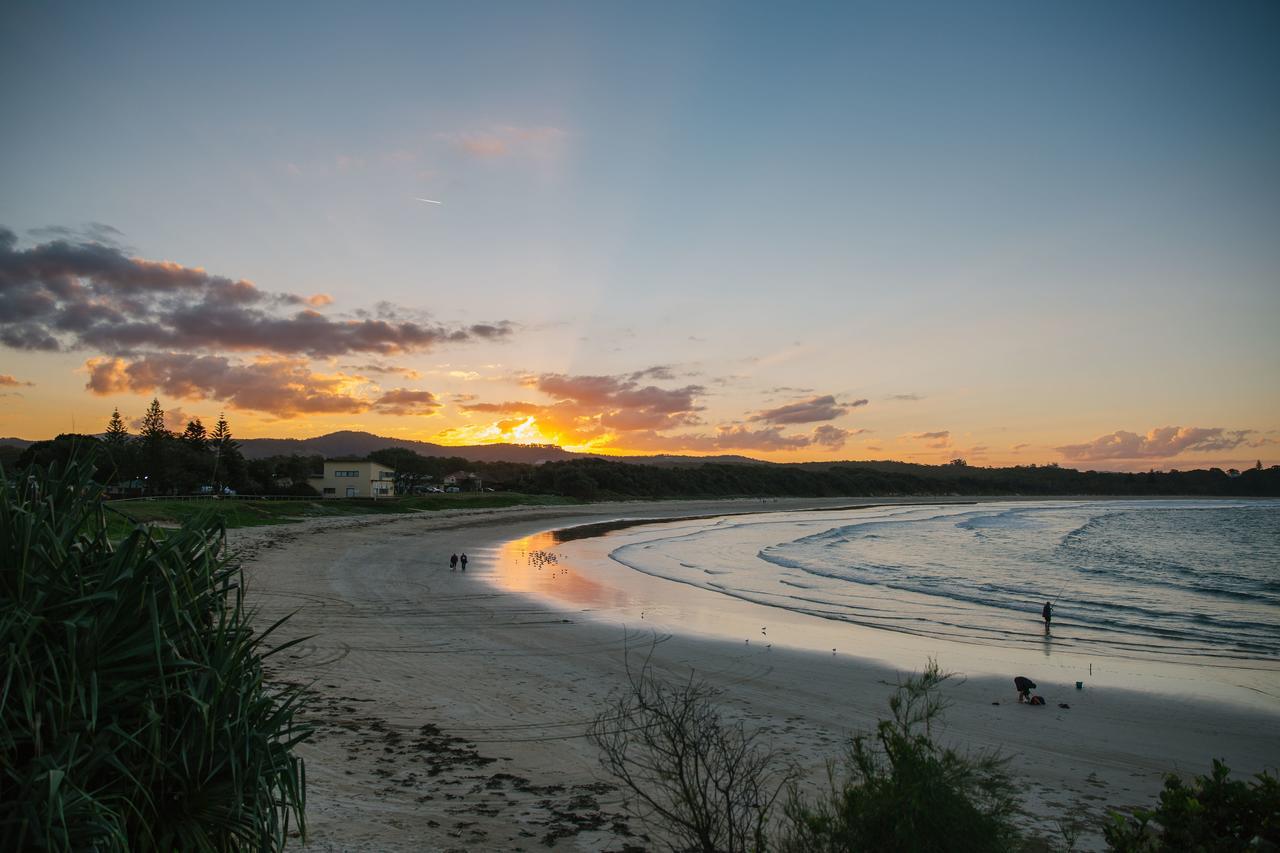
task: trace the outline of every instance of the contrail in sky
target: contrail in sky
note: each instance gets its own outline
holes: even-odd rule
[[[428,203],[440,205],[442,204],[442,202],[435,200],[424,198],[416,198],[415,200]]]

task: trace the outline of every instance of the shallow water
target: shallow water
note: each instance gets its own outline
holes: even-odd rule
[[[1280,501],[1065,501],[877,508],[866,510],[731,517],[629,532],[609,557],[633,570],[768,606],[833,620],[946,640],[1040,647],[1051,642],[1056,651],[1229,664],[1280,658]],[[1045,599],[1056,603],[1048,638],[1039,612]]]

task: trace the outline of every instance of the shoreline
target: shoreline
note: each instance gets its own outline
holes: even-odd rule
[[[560,507],[523,507],[323,522],[231,531],[230,541],[244,556],[250,604],[260,608],[260,625],[296,609],[277,639],[315,635],[272,666],[275,679],[311,685],[317,733],[300,751],[308,763],[310,849],[540,849],[622,849],[625,844],[644,846],[641,827],[621,813],[620,795],[601,774],[583,731],[611,692],[624,682],[626,652],[651,652],[654,668],[670,678],[688,678],[691,670],[724,692],[725,714],[765,731],[768,739],[801,762],[816,781],[853,730],[869,729],[881,716],[901,670],[863,658],[732,643],[645,624],[593,619],[490,583],[499,549],[527,535],[620,517],[662,519],[680,515],[761,512],[760,500],[735,501],[634,502]],[[1280,713],[1124,689],[1069,692],[1070,709],[1019,707],[1008,679],[979,676],[955,682],[945,691],[954,704],[944,721],[946,738],[972,749],[998,748],[1017,757],[1010,768],[1023,785],[1028,827],[1055,837],[1054,817],[1100,819],[1105,809],[1151,805],[1167,771],[1206,773],[1213,757],[1225,758],[1236,774],[1255,773],[1280,761],[1280,738],[1258,734],[1279,729]],[[847,499],[771,501],[765,510],[848,507]],[[472,555],[471,571],[450,573],[446,557],[456,549]],[[1100,849],[1100,835],[1090,826],[1078,849]],[[930,499],[883,503],[960,503]]]

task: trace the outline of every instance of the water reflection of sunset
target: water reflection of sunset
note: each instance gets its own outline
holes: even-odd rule
[[[563,603],[582,608],[623,607],[632,604],[631,598],[625,591],[605,586],[586,577],[570,565],[555,551],[558,541],[554,531],[545,531],[504,544],[499,551],[495,566],[495,580],[509,591],[549,596]]]

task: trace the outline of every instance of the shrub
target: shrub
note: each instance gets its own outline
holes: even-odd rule
[[[716,704],[717,690],[693,678],[678,684],[663,683],[652,675],[647,662],[638,673],[628,669],[628,689],[594,720],[588,735],[601,750],[601,765],[621,783],[630,810],[651,826],[661,829],[671,838],[673,849],[728,853],[767,849],[766,836],[772,808],[792,777],[789,767],[780,767],[776,756],[759,742],[758,735],[722,719]]]
[[[1013,785],[1004,768],[1008,760],[994,753],[962,754],[935,742],[932,729],[947,705],[937,690],[948,678],[932,661],[924,673],[901,684],[889,703],[893,718],[880,721],[874,733],[853,736],[843,774],[831,767],[832,790],[828,799],[807,803],[794,788],[785,810],[790,822],[781,849],[796,851],[1006,851],[1022,844],[1012,820],[1019,808]]]
[[[1124,853],[1154,853],[1158,851],[1200,851],[1211,853],[1231,851],[1280,849],[1280,783],[1274,775],[1260,774],[1250,783],[1229,778],[1230,771],[1224,763],[1214,759],[1211,775],[1196,777],[1189,786],[1175,774],[1167,775],[1155,810],[1136,810],[1130,817],[1113,811],[1104,832],[1109,848]]]
[[[137,526],[116,544],[109,539],[99,487],[91,483],[92,462],[74,458],[46,469],[32,468],[0,480],[0,643],[4,656],[0,696],[0,849],[184,851],[283,848],[292,819],[304,827],[304,770],[291,749],[310,732],[294,723],[299,692],[268,690],[263,676],[264,640],[279,623],[256,635],[248,625],[240,573],[225,557],[224,531],[215,524],[193,524],[159,537]]]

